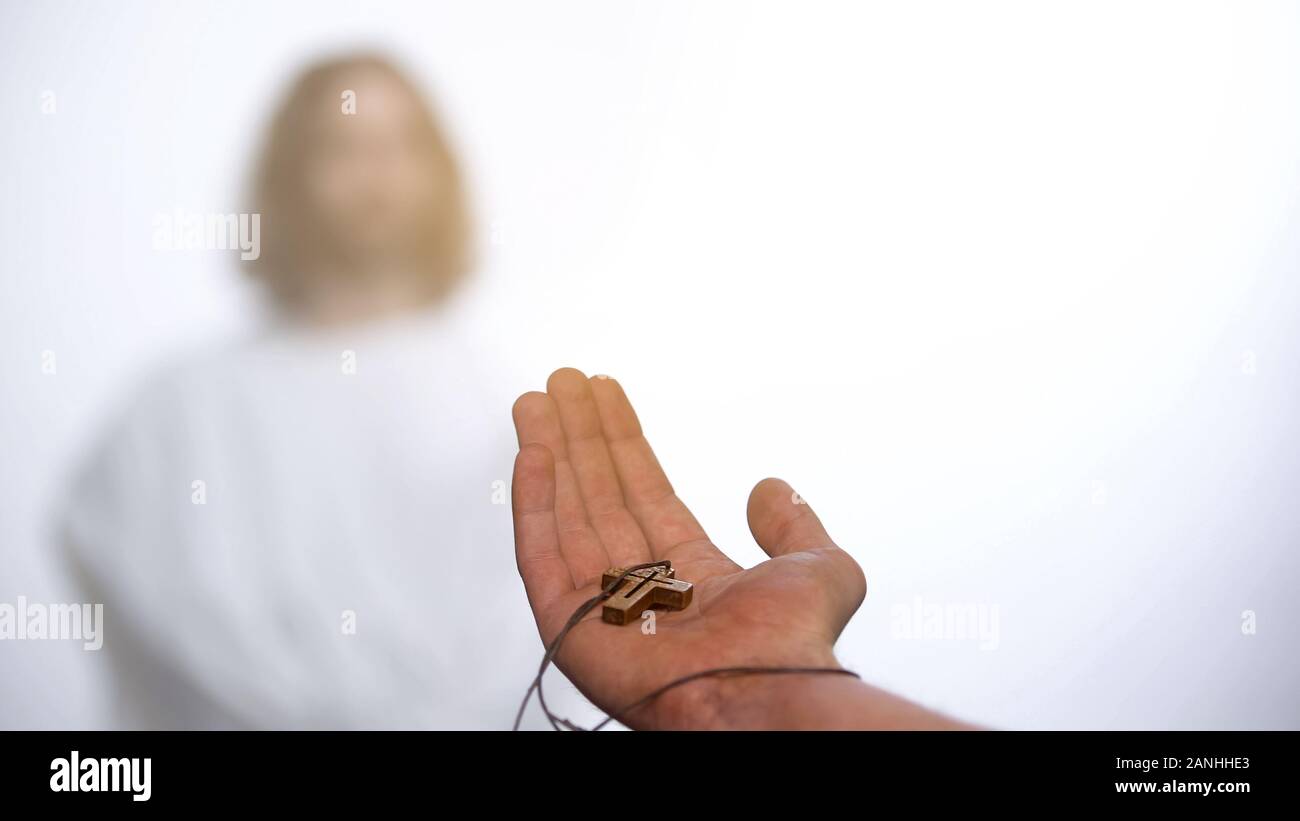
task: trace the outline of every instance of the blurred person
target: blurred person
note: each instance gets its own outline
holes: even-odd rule
[[[244,263],[274,305],[270,327],[246,343],[170,367],[137,394],[103,437],[65,501],[60,529],[75,573],[104,611],[105,648],[115,680],[116,724],[135,728],[506,728],[539,655],[512,563],[497,547],[510,533],[503,482],[509,471],[510,431],[490,375],[498,371],[459,303],[470,265],[470,221],[461,173],[440,127],[412,83],[382,57],[357,56],[320,63],[300,76],[272,121],[253,189],[262,229],[260,258]]]

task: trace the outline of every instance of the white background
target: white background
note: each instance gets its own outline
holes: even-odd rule
[[[0,11],[0,446],[0,600],[79,600],[56,566],[45,531],[66,471],[107,411],[158,365],[255,325],[257,302],[223,255],[152,250],[155,213],[237,211],[263,121],[295,70],[320,54],[365,45],[391,50],[433,92],[468,167],[484,236],[479,285],[492,308],[493,336],[536,387],[560,364],[617,375],[628,388],[672,478],[717,542],[747,564],[761,559],[743,521],[747,490],[766,474],[791,480],[866,569],[872,592],[838,647],[843,661],[873,682],[976,721],[1017,728],[1300,727],[1298,406],[1300,18],[1296,5],[1265,3],[473,3],[22,3]],[[93,726],[102,719],[97,665],[69,643],[0,643],[0,727]],[[1000,616],[997,650],[972,641],[899,639],[894,615],[922,602],[978,605]],[[1242,635],[1242,611],[1257,613],[1258,634]],[[57,376],[41,373],[44,350],[57,352]],[[41,113],[43,92],[54,92],[58,113]]]

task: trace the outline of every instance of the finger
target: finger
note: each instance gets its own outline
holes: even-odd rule
[[[759,482],[751,492],[747,507],[748,523],[756,542],[771,558],[788,557],[785,561],[800,561],[818,570],[828,582],[827,590],[835,592],[827,599],[839,617],[840,629],[858,608],[866,595],[866,578],[861,568],[853,557],[834,543],[810,505],[783,480],[768,478]]]
[[[597,581],[604,570],[611,566],[603,545],[589,521],[566,449],[563,431],[553,401],[545,393],[531,392],[520,397],[515,403],[513,414],[520,445],[537,444],[545,446],[553,456],[555,471],[555,515],[559,536],[560,548],[576,587],[582,587]]]
[[[750,493],[747,508],[747,517],[751,532],[759,545],[771,558],[805,550],[836,546],[809,504],[799,496],[788,483],[774,477],[760,481]]]
[[[590,381],[607,444],[623,491],[625,502],[641,526],[654,559],[668,559],[676,563],[692,561],[729,561],[708,539],[706,533],[686,506],[677,496],[644,435],[636,414],[619,383],[609,377],[598,377]]]
[[[522,446],[516,458],[512,486],[512,502],[517,566],[524,583],[530,604],[537,617],[546,612],[557,599],[574,590],[571,574],[561,551],[555,513],[556,482],[553,456],[547,448],[536,443]]]
[[[605,440],[593,392],[588,380],[581,372],[571,368],[556,370],[548,380],[547,393],[555,403],[563,430],[570,463],[573,468],[589,519],[595,528],[613,565],[626,566],[650,561],[650,550],[640,526],[625,504],[623,491]]]

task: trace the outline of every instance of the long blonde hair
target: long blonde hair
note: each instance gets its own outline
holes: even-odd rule
[[[352,78],[361,73],[378,73],[407,92],[417,105],[424,146],[430,153],[438,177],[428,182],[439,191],[420,221],[423,226],[411,249],[423,290],[432,299],[446,293],[467,273],[471,262],[471,219],[459,166],[430,106],[408,77],[386,58],[372,54],[354,54],[313,64],[299,76],[271,121],[252,185],[255,209],[261,216],[261,256],[242,263],[250,274],[265,285],[278,303],[291,305],[318,269],[330,262],[334,247],[331,235],[312,212],[305,190],[305,158],[315,137],[312,129],[324,107],[337,114],[342,89],[353,87]]]

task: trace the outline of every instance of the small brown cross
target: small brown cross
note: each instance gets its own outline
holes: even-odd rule
[[[610,624],[624,625],[636,619],[644,610],[654,604],[678,611],[685,608],[692,602],[693,584],[674,579],[675,572],[670,565],[665,567],[651,567],[632,571],[603,603],[602,620]],[[602,587],[606,587],[621,577],[626,571],[622,568],[611,568],[603,574]]]

